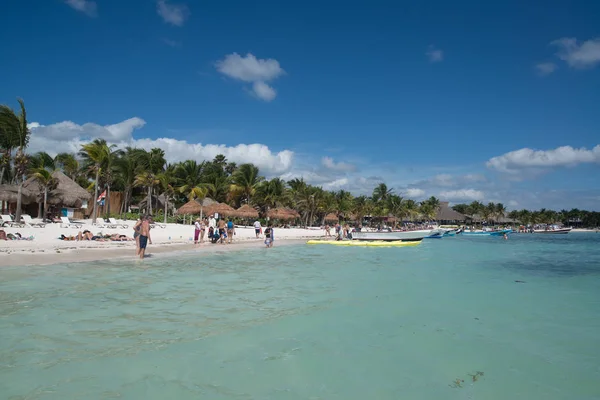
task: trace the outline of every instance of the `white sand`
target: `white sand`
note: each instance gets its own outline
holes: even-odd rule
[[[76,236],[79,231],[89,230],[94,234],[107,234],[118,233],[132,237],[135,221],[125,221],[129,228],[100,228],[92,225],[90,220],[84,220],[82,228],[61,228],[59,224],[48,224],[43,228],[2,228],[7,233],[19,233],[24,237],[34,236],[34,240],[0,241],[0,266],[31,265],[36,265],[98,260],[119,257],[135,258],[135,242],[62,241],[58,239],[62,233],[67,236],[72,235]],[[193,245],[194,225],[166,224],[165,228],[156,227],[150,231],[153,244],[148,245],[146,254],[196,250],[200,251],[229,250],[263,246],[264,237],[260,240],[255,238],[254,227],[237,227],[233,241],[233,245],[226,245],[206,243]],[[275,228],[274,235],[277,244],[287,241],[295,241],[323,236],[325,231],[319,229],[281,228]]]

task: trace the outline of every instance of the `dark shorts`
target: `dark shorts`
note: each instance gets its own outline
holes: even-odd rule
[[[148,237],[143,235],[140,235],[139,238],[139,245],[140,249],[145,249],[147,245],[148,239]]]
[[[255,233],[258,234],[259,234],[261,230],[260,229],[260,228],[256,229],[255,228]]]
[[[219,229],[219,233],[221,236],[225,234],[225,229]]]

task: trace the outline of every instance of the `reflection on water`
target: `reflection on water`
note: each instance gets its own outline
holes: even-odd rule
[[[571,234],[557,238],[538,238],[533,235],[514,235],[507,241],[485,238],[449,238],[425,243],[415,248],[325,248],[300,246],[198,256],[157,257],[142,264],[106,262],[0,270],[0,392],[13,399],[116,398],[184,398],[361,399],[369,398],[472,399],[506,398],[517,399],[588,399],[600,397],[597,334],[600,330],[600,273],[599,237]]]

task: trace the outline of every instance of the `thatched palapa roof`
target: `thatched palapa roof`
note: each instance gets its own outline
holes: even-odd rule
[[[468,218],[466,216],[456,211],[449,207],[449,202],[440,202],[439,208],[437,212],[436,219],[438,221],[464,221]]]
[[[4,201],[10,203],[16,203],[18,195],[18,185],[8,184],[2,184],[0,187],[0,201]],[[27,188],[23,185],[21,192],[21,198],[22,204],[29,204],[35,202],[36,198],[36,194]]]
[[[217,213],[221,216],[231,216],[235,215],[235,209],[228,205],[224,203],[214,203],[214,204],[204,207],[204,211],[206,215],[209,215]]]
[[[202,206],[195,200],[191,200],[179,208],[176,212],[177,214],[182,215],[191,215],[200,214],[202,210]]]
[[[236,210],[234,215],[238,217],[245,218],[258,218],[259,214],[258,211],[253,208],[249,205],[245,204]]]
[[[267,214],[268,217],[274,219],[281,219],[288,220],[295,219],[296,215],[289,210],[280,208],[275,208],[270,210],[269,210]]]
[[[333,221],[337,222],[339,219],[337,214],[333,213],[330,213],[325,216],[325,221]]]
[[[48,194],[48,204],[61,205],[74,208],[78,208],[82,206],[83,201],[91,201],[91,195],[74,181],[60,171],[54,171],[52,174],[53,178],[57,180],[56,188],[52,190]],[[29,178],[23,185],[32,192],[37,194],[43,192],[39,184],[35,178]]]

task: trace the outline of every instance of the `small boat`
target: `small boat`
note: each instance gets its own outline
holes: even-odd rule
[[[571,228],[558,228],[556,229],[551,229],[545,230],[547,229],[541,229],[533,230],[533,233],[540,234],[567,234],[573,229]]]
[[[506,234],[512,233],[512,229],[503,229],[505,230],[493,231],[464,231],[463,230],[462,235],[467,236],[502,236]]]
[[[439,229],[428,229],[424,230],[404,231],[371,232],[352,232],[352,239],[358,241],[419,241],[424,238],[435,234],[442,231]]]
[[[399,241],[401,240],[393,241],[367,241],[345,240],[341,240],[337,241],[333,240],[310,240],[306,242],[309,245],[318,245],[323,244],[339,246],[346,246],[377,247],[404,247],[417,246],[422,242],[420,240],[416,241]]]

